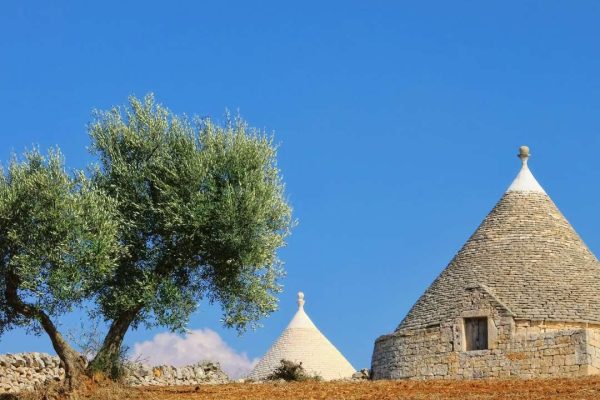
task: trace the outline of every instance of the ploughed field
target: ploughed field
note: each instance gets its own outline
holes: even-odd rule
[[[165,387],[121,388],[109,386],[97,386],[77,398],[112,400],[116,399],[155,400],[241,400],[337,399],[352,400],[363,399],[376,400],[399,399],[464,399],[468,400],[497,399],[600,399],[600,377],[587,377],[585,378],[530,380],[428,381],[410,382],[405,381],[323,382],[277,383],[237,383],[218,385],[206,385],[191,387]]]

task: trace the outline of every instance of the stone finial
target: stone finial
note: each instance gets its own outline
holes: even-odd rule
[[[528,146],[522,146],[519,148],[519,152],[518,156],[521,160],[524,165],[528,163],[527,162],[530,156],[530,151]]]
[[[302,292],[298,292],[298,305],[299,309],[303,308],[304,304],[305,304],[304,297],[304,293]]]
[[[519,153],[517,156],[522,160],[522,165],[518,174],[507,190],[507,192],[533,192],[545,194],[545,192],[531,172],[527,164],[530,155],[529,147],[525,146],[521,146],[519,149]]]

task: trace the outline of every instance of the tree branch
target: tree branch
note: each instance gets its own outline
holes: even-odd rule
[[[80,373],[84,370],[85,362],[78,352],[72,348],[62,336],[51,319],[48,314],[36,307],[26,303],[19,297],[18,288],[20,281],[17,275],[13,272],[9,271],[6,275],[5,290],[5,298],[8,305],[13,308],[15,312],[29,318],[37,320],[50,338],[54,349],[64,365],[68,387],[72,389],[77,384]]]

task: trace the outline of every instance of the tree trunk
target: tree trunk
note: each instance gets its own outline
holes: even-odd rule
[[[121,350],[123,341],[126,333],[142,307],[138,308],[125,312],[113,320],[103,342],[102,346],[88,367],[88,372],[100,371],[113,379],[119,378],[122,373],[121,367]]]
[[[64,367],[65,373],[65,386],[68,391],[72,391],[78,386],[80,377],[85,370],[85,359],[74,349],[67,342],[60,333],[50,318],[45,312],[38,308],[22,301],[18,294],[18,280],[16,276],[9,274],[7,281],[6,279],[5,296],[8,305],[12,307],[14,311],[28,318],[37,320],[48,335],[51,340],[53,347],[61,361]]]
[[[65,385],[68,390],[71,391],[78,387],[81,375],[85,372],[86,363],[85,358],[70,346],[63,338],[49,318],[45,319],[47,320],[42,319],[41,323],[44,329],[52,341],[53,347],[63,364],[65,371]]]

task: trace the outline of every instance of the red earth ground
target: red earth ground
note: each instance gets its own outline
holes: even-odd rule
[[[111,400],[121,399],[144,400],[281,400],[297,399],[301,400],[324,399],[356,400],[360,399],[377,400],[406,399],[420,399],[445,400],[450,399],[473,400],[526,399],[566,399],[575,400],[600,399],[600,376],[586,378],[533,380],[516,380],[433,381],[317,382],[287,383],[236,383],[221,385],[207,385],[187,387],[162,387],[128,388],[98,385],[88,386],[87,390],[79,395],[78,399]]]

